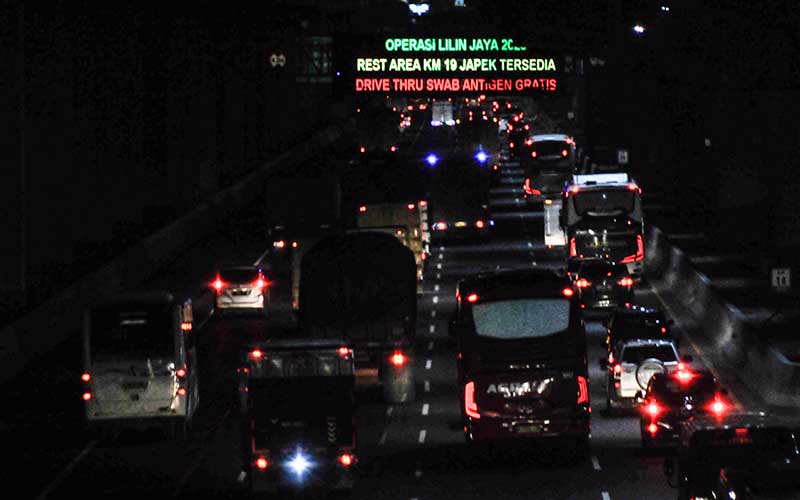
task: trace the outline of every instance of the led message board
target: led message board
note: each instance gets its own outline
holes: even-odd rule
[[[380,47],[374,48],[371,54],[359,54],[354,60],[354,89],[356,93],[408,94],[453,93],[473,93],[492,92],[515,93],[554,92],[558,89],[558,78],[561,62],[556,58],[537,53],[509,38],[483,37],[462,37],[408,38],[386,37]]]

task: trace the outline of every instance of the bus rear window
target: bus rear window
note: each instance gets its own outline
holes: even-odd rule
[[[483,337],[502,339],[517,339],[546,337],[567,329],[570,321],[570,304],[568,300],[562,299],[536,299],[508,300],[475,304],[471,309],[477,335]]]
[[[629,213],[634,210],[634,192],[626,188],[622,189],[608,189],[600,191],[592,190],[580,191],[574,195],[574,207],[578,214],[582,216],[588,213],[601,214]]]
[[[532,149],[537,152],[537,156],[563,156],[562,151],[566,150],[568,155],[571,150],[571,146],[563,141],[536,141],[534,144]]]
[[[91,316],[91,346],[93,354],[108,355],[112,356],[129,353],[138,353],[152,355],[173,355],[174,346],[173,313],[172,305],[151,305],[133,308],[117,307],[112,307],[95,310]]]

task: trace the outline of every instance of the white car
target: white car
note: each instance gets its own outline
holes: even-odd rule
[[[227,309],[244,309],[255,310],[266,314],[269,303],[269,283],[260,266],[230,266],[219,269],[210,286],[214,289],[216,296],[215,305],[218,312]]]
[[[608,368],[607,377],[607,410],[635,407],[638,403],[636,398],[637,392],[646,390],[651,377],[657,373],[672,373],[678,369],[681,358],[673,340],[649,339],[634,339],[618,342],[609,355],[606,363]]]

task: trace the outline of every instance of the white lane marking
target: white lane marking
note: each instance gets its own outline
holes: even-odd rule
[[[532,261],[531,263],[532,267],[536,267],[537,264],[536,261]]]
[[[435,284],[434,287],[434,291],[438,291],[437,292],[440,290],[440,286],[439,284]]]
[[[429,380],[425,380],[424,383],[424,391],[427,392],[425,393],[430,392],[430,382]]]
[[[384,445],[386,441],[387,437],[387,430],[384,430],[381,435],[378,444],[380,445]]]
[[[438,298],[438,296],[434,296],[432,300],[434,304],[438,303],[439,296]]]
[[[599,471],[601,471],[602,470],[597,457],[592,455],[591,460],[594,470]]]
[[[386,416],[389,417],[393,414],[394,408],[393,406],[389,406],[386,411]]]
[[[428,350],[431,351],[434,349],[434,341],[429,341],[428,346]],[[432,324],[431,326],[433,326]]]
[[[431,313],[431,317],[434,318],[436,317],[436,310],[432,310]]]
[[[243,483],[247,476],[247,473],[243,470],[241,471],[240,471],[237,477],[237,482],[239,483]]]
[[[439,248],[440,252],[444,252],[445,251],[445,247],[444,246],[440,246]]]
[[[435,325],[431,324],[429,327],[429,333],[434,333],[435,331]]]
[[[424,443],[426,436],[427,432],[424,428],[423,430],[420,430],[418,441],[420,443]]]
[[[530,248],[534,247],[533,246],[532,242],[527,242],[528,247]]]
[[[421,413],[423,416],[427,416],[429,412],[429,405],[430,404],[426,403],[422,405]]]
[[[253,266],[258,266],[266,256],[269,251],[269,247],[268,249],[264,251],[261,255],[253,264]]]
[[[432,361],[431,359],[427,359],[426,361],[425,368],[426,370],[430,370],[432,365]]]
[[[441,273],[436,273],[436,279],[441,279]]]
[[[422,476],[422,471],[418,469],[416,469],[414,475],[418,478]]]
[[[42,500],[52,493],[75,468],[89,453],[97,444],[97,441],[90,441],[83,449],[56,477],[53,481],[44,488],[36,498],[36,500]]]
[[[610,496],[608,492],[603,491],[601,494],[602,500],[610,500]]]

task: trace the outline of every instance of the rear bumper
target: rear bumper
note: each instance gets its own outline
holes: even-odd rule
[[[516,417],[492,418],[483,416],[479,419],[468,418],[465,427],[465,433],[467,440],[484,442],[489,441],[517,440],[534,440],[567,438],[571,439],[588,437],[591,430],[590,418],[588,410],[571,416],[562,416],[547,418]]]
[[[265,303],[264,296],[261,295],[255,298],[248,297],[236,298],[232,298],[221,296],[216,298],[216,307],[219,309],[233,309],[237,308],[248,309],[258,309],[263,308]]]
[[[283,463],[279,462],[271,464],[269,468],[263,471],[251,466],[249,483],[251,492],[268,493],[275,493],[279,491],[324,491],[353,489],[354,481],[354,474],[352,468],[341,467],[333,458],[322,462],[315,463],[310,470],[300,475],[295,474]]]

